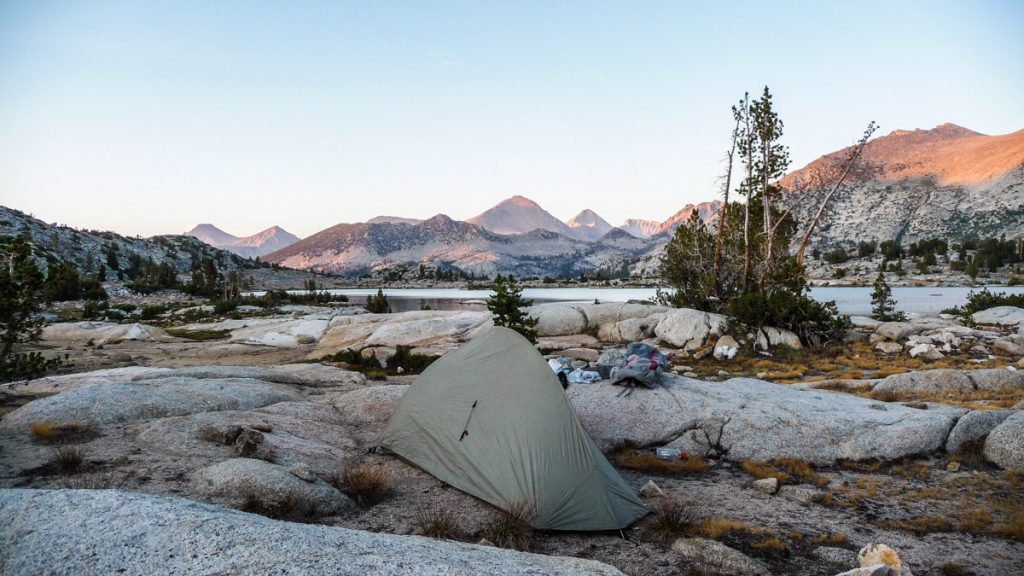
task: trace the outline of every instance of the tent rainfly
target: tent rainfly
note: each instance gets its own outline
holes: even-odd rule
[[[556,376],[529,342],[513,330],[497,326],[430,365],[407,390],[379,438],[378,444],[454,487],[504,510],[529,509],[533,528],[560,530],[608,530],[624,528],[647,513],[647,508],[606,459],[582,427]]]

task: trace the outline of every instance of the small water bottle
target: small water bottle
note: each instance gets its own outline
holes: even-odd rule
[[[680,449],[672,448],[660,447],[656,449],[656,459],[663,460],[669,461],[682,459],[682,452]]]

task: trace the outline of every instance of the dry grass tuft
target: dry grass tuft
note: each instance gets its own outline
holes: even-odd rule
[[[907,531],[920,535],[935,532],[948,532],[953,530],[953,526],[947,517],[939,516],[932,516],[922,515],[903,520],[889,521],[880,523],[881,528]]]
[[[531,551],[533,542],[533,530],[531,522],[535,514],[533,506],[523,503],[518,503],[511,506],[508,511],[500,511],[497,519],[485,530],[485,537],[497,546],[523,551]]]
[[[637,451],[633,449],[623,449],[616,452],[614,460],[616,465],[621,468],[666,475],[675,474],[686,474],[703,472],[706,468],[706,462],[700,457],[693,455],[688,455],[685,459],[677,460],[660,460],[654,455]]]
[[[894,465],[891,470],[892,473],[898,475],[903,476],[909,479],[914,479],[922,481],[926,481],[930,477],[931,469],[926,465],[918,463],[916,464],[904,464]]]
[[[700,509],[694,504],[670,497],[660,499],[659,503],[652,509],[652,519],[649,529],[653,538],[665,544],[678,536],[691,533],[701,518],[702,514]]]
[[[969,572],[961,565],[951,562],[943,563],[939,568],[939,573],[943,576],[968,576]]]
[[[1010,516],[1006,522],[994,530],[995,533],[1015,540],[1019,542],[1024,542],[1024,509]],[[1018,499],[1017,506],[1019,507],[1022,505]]]
[[[786,550],[786,545],[778,536],[772,535],[768,535],[750,545],[752,547],[761,550],[779,552]]]
[[[731,533],[738,532],[744,533],[750,531],[750,527],[746,523],[738,521],[725,519],[709,519],[700,523],[697,528],[698,533],[706,537],[717,540],[726,535]]]
[[[38,440],[50,442],[60,442],[65,443],[77,441],[84,441],[92,438],[96,433],[94,428],[81,422],[65,422],[61,423],[47,422],[34,422],[30,424],[30,433]]]
[[[788,473],[779,471],[765,464],[748,460],[743,460],[740,465],[744,471],[758,479],[772,478],[776,478],[780,485],[785,483],[791,478]]]
[[[842,469],[864,473],[873,473],[879,471],[883,463],[879,460],[873,460],[864,462],[860,462],[847,460],[838,460],[837,465]]]
[[[383,500],[389,491],[391,478],[387,471],[382,468],[361,465],[337,471],[332,480],[335,486],[361,506],[371,506]]]
[[[847,541],[845,535],[837,533],[828,533],[826,534],[822,534],[810,540],[810,543],[821,546],[828,546],[841,544]]]
[[[85,468],[86,460],[86,451],[83,446],[75,444],[65,444],[51,448],[51,464],[54,470],[62,475],[70,475],[79,473]]]
[[[417,534],[434,538],[451,540],[455,538],[458,528],[456,517],[452,511],[440,504],[435,502],[420,509],[416,517]]]
[[[989,511],[983,507],[973,508],[965,509],[960,513],[959,530],[974,535],[980,535],[987,531],[993,522],[993,517]]]
[[[783,458],[770,461],[771,465],[785,470],[787,473],[803,482],[811,483],[821,487],[825,486],[829,484],[829,479],[821,475],[816,474],[813,469],[811,464],[806,461],[792,458]]]
[[[277,519],[296,521],[306,521],[318,515],[316,510],[304,504],[298,496],[291,493],[279,494],[271,491],[253,482],[244,482],[237,487],[237,493],[242,502],[241,510]]]

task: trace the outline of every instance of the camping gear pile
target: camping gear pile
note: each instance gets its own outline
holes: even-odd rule
[[[591,383],[603,379],[600,372],[584,369],[590,366],[586,363],[581,361],[578,365],[568,358],[563,357],[548,359],[548,364],[558,378],[564,388],[567,388],[569,384],[582,383]]]
[[[610,375],[613,384],[622,384],[631,386],[642,385],[648,388],[653,389],[657,387],[661,380],[661,376],[668,362],[666,356],[654,347],[644,343],[632,343],[627,347],[625,359],[612,368]]]
[[[612,384],[634,388],[641,385],[654,390],[660,383],[662,374],[668,363],[666,356],[654,347],[644,343],[639,342],[628,345],[624,357],[613,365],[597,364],[592,365],[581,361],[573,361],[567,357],[550,358],[548,364],[565,389],[569,384],[582,383],[590,383],[609,378]]]
[[[506,511],[528,509],[533,528],[560,530],[620,530],[646,514],[647,508],[599,450],[580,423],[551,366],[524,337],[509,328],[495,327],[431,364],[406,391],[380,437],[377,444],[458,489]]]

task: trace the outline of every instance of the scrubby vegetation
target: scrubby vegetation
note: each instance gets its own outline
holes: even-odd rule
[[[960,307],[956,307],[944,310],[942,312],[960,316],[966,321],[970,321],[971,316],[977,312],[1000,306],[1007,306],[1024,307],[1024,294],[1010,294],[1002,292],[995,293],[991,292],[986,288],[976,292],[972,291],[968,295],[966,304]]]
[[[393,355],[387,358],[383,367],[374,352],[374,348],[365,348],[358,350],[348,349],[320,358],[319,361],[343,363],[349,369],[360,371],[369,378],[377,380],[384,380],[388,375],[407,374],[419,374],[435,361],[437,357],[412,352],[412,347],[406,346],[397,346]]]
[[[169,335],[176,337],[183,338],[195,341],[206,341],[226,339],[230,337],[230,330],[190,330],[170,328],[166,330]]]

